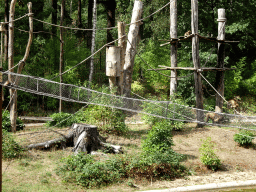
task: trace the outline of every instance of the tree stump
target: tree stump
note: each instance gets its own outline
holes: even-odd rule
[[[74,123],[71,127],[71,129],[67,135],[62,135],[62,137],[53,140],[47,141],[42,143],[32,144],[28,146],[28,149],[36,148],[37,149],[46,149],[56,145],[57,144],[61,146],[62,147],[66,147],[68,142],[69,143],[73,143],[74,148],[73,146],[72,152],[73,150],[76,155],[79,152],[87,152],[87,154],[92,154],[92,152],[95,152],[100,149],[106,152],[113,153],[121,153],[123,152],[121,146],[117,146],[102,142],[102,137],[98,134],[97,126],[79,123]]]

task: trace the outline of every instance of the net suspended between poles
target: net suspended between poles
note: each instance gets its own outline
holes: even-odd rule
[[[86,104],[98,105],[102,106],[109,107],[131,112],[142,113],[152,116],[171,120],[187,122],[194,122],[198,123],[196,119],[196,115],[199,110],[204,112],[206,118],[208,113],[213,113],[217,115],[221,115],[223,121],[218,124],[214,123],[214,125],[226,126],[231,127],[248,129],[253,127],[248,120],[245,120],[245,116],[231,114],[221,113],[217,113],[205,110],[194,108],[169,101],[159,101],[143,99],[123,97],[112,94],[105,93],[96,91],[85,87],[68,84],[61,83],[38,77],[14,73],[7,71],[2,73],[2,77],[3,81],[2,85],[6,87],[40,95],[52,97],[57,99],[61,99],[65,101]],[[13,84],[8,82],[8,76],[11,76]],[[213,125],[212,123],[208,122],[199,122],[208,125]],[[247,119],[256,120],[256,117],[247,117]],[[207,121],[212,119],[206,119]]]

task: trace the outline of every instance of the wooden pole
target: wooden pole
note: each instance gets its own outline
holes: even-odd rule
[[[199,38],[196,34],[198,34],[198,0],[191,0],[191,24],[192,34],[195,34],[192,38],[192,56],[194,67],[194,68],[199,69],[200,69],[199,47]],[[203,97],[202,86],[201,77],[198,71],[195,71],[194,73],[195,85],[196,105],[197,108],[199,109],[203,109]],[[197,121],[203,122],[204,120],[204,115],[203,111],[197,110]],[[203,127],[203,124],[198,123],[197,126],[198,127]]]
[[[118,46],[121,48],[120,53],[120,60],[121,66],[120,77],[117,78],[117,82],[118,90],[117,89],[118,94],[122,95],[123,93],[123,78],[124,74],[123,73],[123,69],[125,61],[125,57],[126,43],[126,37],[123,37],[121,40],[120,38],[125,35],[125,23],[123,22],[118,22],[118,38],[119,38],[118,42]]]
[[[3,31],[1,31],[1,58],[0,59],[1,59],[0,63],[0,67],[2,67],[3,61]],[[2,24],[1,26],[2,30],[4,26]]]
[[[177,0],[170,0],[170,37],[173,38],[177,38]],[[170,95],[173,95],[177,90],[177,71],[175,70],[171,70],[170,88]],[[177,42],[171,45],[171,67],[177,67],[177,48],[178,42]]]
[[[131,22],[133,24],[131,24],[129,29],[127,46],[126,51],[124,68],[124,82],[123,87],[124,95],[127,97],[129,97],[131,93],[131,89],[132,77],[134,62],[135,53],[136,45],[136,40],[137,34],[138,36],[140,22],[135,22],[141,19],[141,17],[143,9],[143,5],[142,1],[136,0],[135,0],[134,5]]]
[[[16,0],[12,0],[11,3],[10,7],[9,22],[9,33],[8,52],[8,70],[9,68],[10,72],[14,72],[14,69],[10,69],[14,67],[14,62],[13,57],[14,57],[13,53],[14,35],[14,30],[13,26],[14,24],[13,19],[14,21],[15,8]],[[15,101],[17,100],[17,92],[13,89],[9,89],[10,97],[11,101],[10,102],[10,116],[11,126],[12,132],[16,132],[16,128],[17,110],[17,105]],[[14,79],[9,73],[8,78],[9,82],[12,83],[13,83]]]
[[[59,69],[60,79],[60,83],[62,83],[63,81],[62,73],[63,69],[63,50],[64,46],[63,37],[63,30],[65,29],[61,28],[60,29],[60,42],[61,40],[60,47],[60,60]],[[60,25],[63,25],[64,16],[64,12],[65,0],[62,0],[61,6],[61,10]],[[62,98],[61,100],[62,94],[62,85],[60,84],[60,91],[59,89],[60,93],[59,108],[59,112],[62,112]]]
[[[215,111],[218,112],[222,112],[223,110],[223,100],[220,95],[224,96],[224,71],[217,71],[216,76],[216,90],[221,94],[216,94],[216,102]],[[218,9],[218,40],[225,40],[225,24],[226,20],[225,15],[225,9]],[[224,67],[225,51],[225,44],[219,43],[218,44],[218,51],[217,56],[218,54],[217,63],[217,68],[222,68]]]

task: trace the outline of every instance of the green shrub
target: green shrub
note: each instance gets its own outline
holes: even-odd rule
[[[89,188],[92,187],[97,187],[107,185],[112,183],[117,182],[124,177],[125,173],[125,161],[121,158],[116,158],[116,157],[102,161],[97,161],[90,155],[85,155],[84,153],[80,153],[75,156],[73,155],[61,160],[64,164],[57,169],[57,174],[61,175],[64,179],[64,181],[69,182],[74,182]]]
[[[126,133],[129,129],[128,128],[125,124],[125,116],[124,112],[120,110],[107,107],[95,105],[91,105],[84,111],[84,115],[86,119],[86,123],[90,124],[94,124],[98,126],[100,130],[105,132],[118,134],[118,135]]]
[[[3,138],[2,145],[2,154],[4,159],[15,158],[19,157],[24,150],[20,145],[16,142],[15,141],[11,134],[9,133],[4,129],[3,128],[2,137]]]
[[[143,141],[142,145],[143,151],[148,152],[152,151],[156,151],[160,150],[161,151],[165,151],[171,148],[174,144],[173,145],[172,135],[171,130],[172,132],[172,126],[170,122],[171,121],[164,120],[160,120],[162,121],[157,122],[148,133],[147,138],[144,140]]]
[[[78,123],[76,117],[71,114],[62,112],[60,113],[55,113],[49,116],[53,119],[53,121],[49,121],[47,122],[47,126],[53,126],[57,125],[57,127],[66,127],[70,126],[74,123]]]
[[[241,146],[247,147],[251,145],[252,145],[252,141],[254,136],[256,136],[251,132],[246,130],[242,130],[241,132],[240,130],[240,133],[234,135],[234,141],[238,143]]]
[[[10,113],[9,111],[5,111],[5,113],[3,109],[2,114],[2,129],[3,129],[9,132],[11,131]],[[17,117],[16,124],[16,130],[18,131],[23,129],[24,127],[24,125],[22,121],[18,118]]]
[[[200,158],[201,162],[209,168],[213,170],[214,171],[218,169],[220,167],[221,163],[220,159],[219,158],[215,153],[214,146],[215,144],[211,141],[211,137],[207,137],[207,139],[205,140],[203,140],[203,144],[201,146],[199,150],[200,152]]]

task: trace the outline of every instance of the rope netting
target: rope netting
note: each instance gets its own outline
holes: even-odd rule
[[[190,107],[170,101],[160,101],[134,98],[130,98],[116,95],[111,93],[112,92],[107,93],[96,91],[85,87],[61,83],[38,77],[14,73],[7,71],[2,72],[3,80],[2,86],[4,82],[8,82],[8,74],[12,77],[14,84],[10,83],[4,86],[15,89],[31,93],[55,98],[70,102],[74,102],[84,104],[88,104],[104,106],[132,112],[141,113],[155,117],[178,121],[200,123],[208,125],[215,125],[246,129],[254,129],[255,125],[253,121],[256,117],[245,116],[241,115],[223,113],[219,113]],[[204,114],[205,120],[201,122],[197,121],[196,115],[199,111]],[[209,122],[213,121],[213,123]]]

